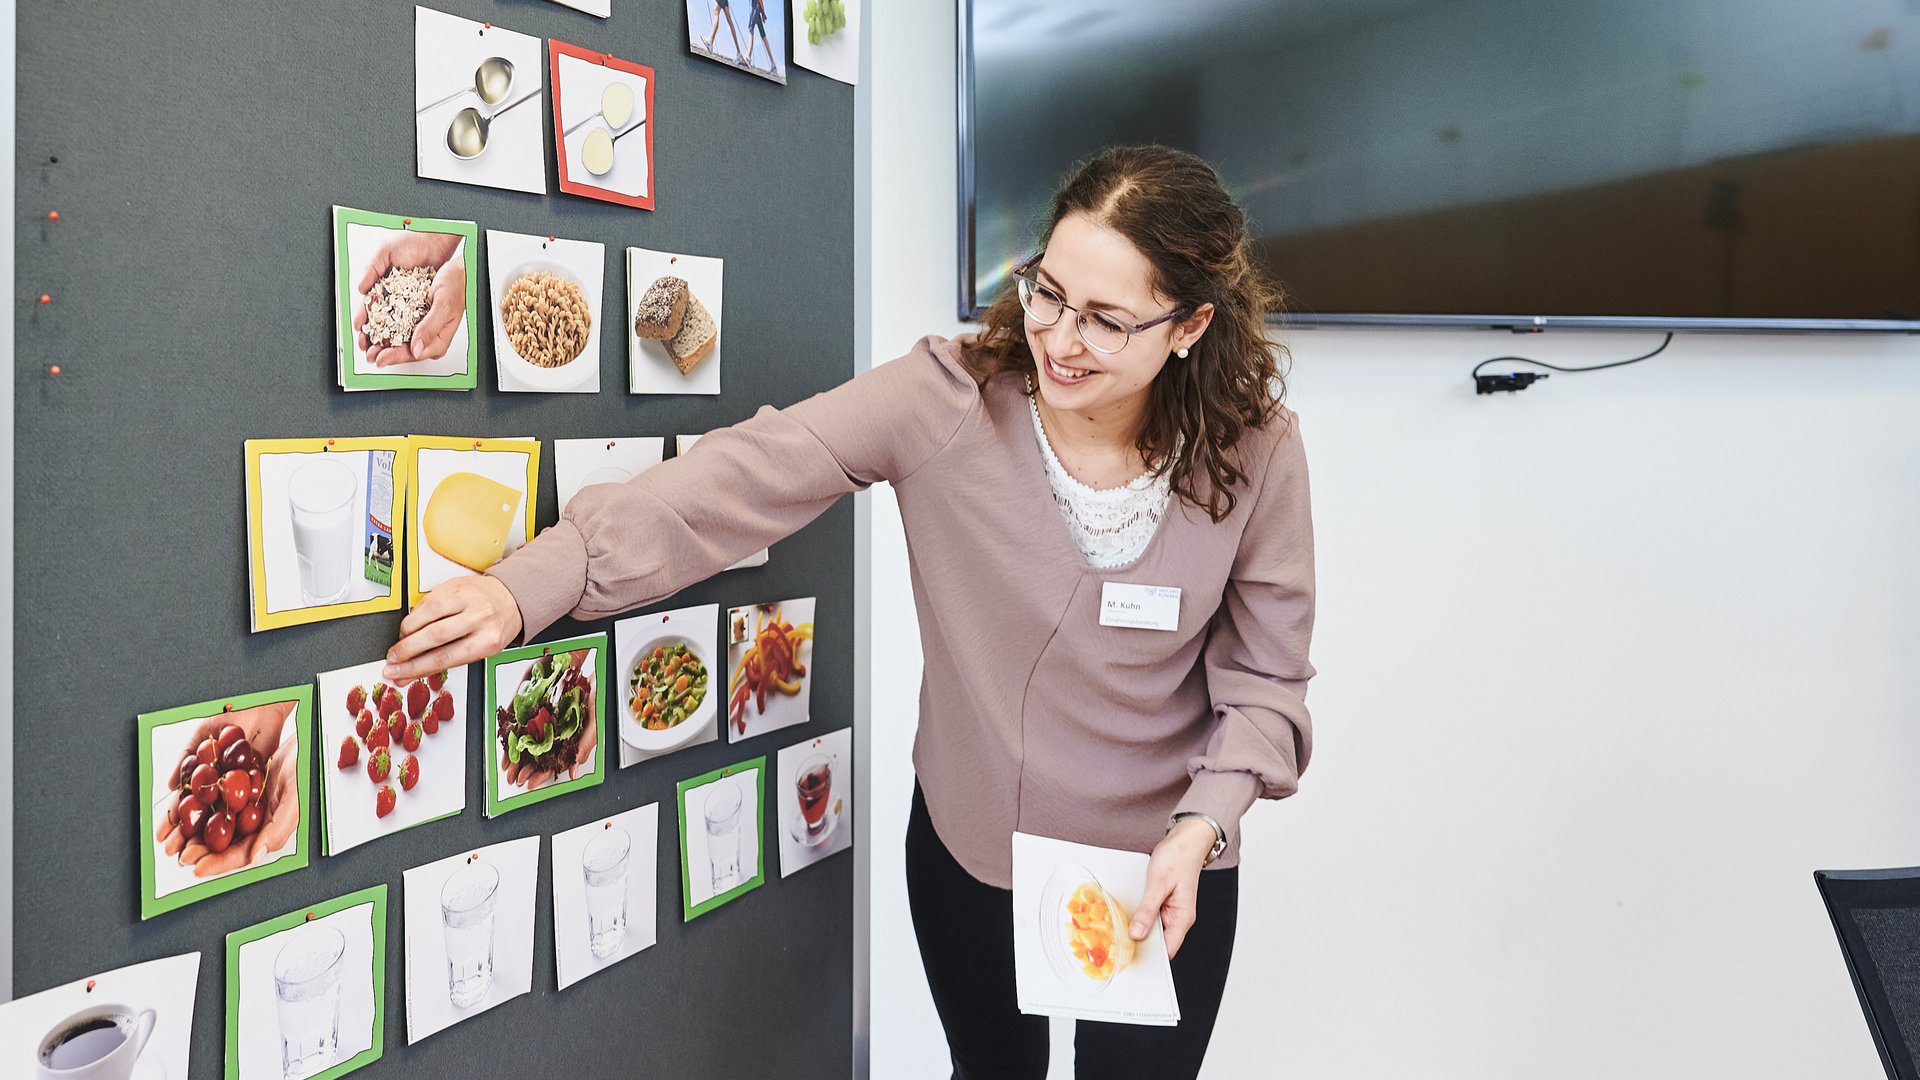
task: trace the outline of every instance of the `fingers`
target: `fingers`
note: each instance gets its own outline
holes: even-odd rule
[[[410,346],[411,359],[418,361],[437,359],[445,355],[465,314],[464,280],[457,293],[451,288],[436,288],[432,295],[431,305],[416,327]]]
[[[163,808],[159,813],[159,824],[156,829],[155,842],[165,841],[176,829],[175,816],[180,796],[177,792],[168,797]]]
[[[479,625],[479,615],[469,608],[460,608],[437,620],[426,624],[403,637],[389,653],[389,658],[406,661],[469,636]]]
[[[1177,954],[1188,932],[1196,921],[1194,913],[1190,907],[1168,907],[1162,911],[1162,921],[1168,956],[1170,960]]]
[[[195,866],[209,854],[209,849],[198,839],[184,845],[179,854],[180,864]]]
[[[362,276],[356,285],[356,291],[365,295],[373,286],[392,266],[391,245],[383,245],[375,252]]]
[[[301,807],[297,794],[297,777],[293,768],[281,768],[269,791],[266,818],[253,840],[258,850],[255,854],[262,855],[280,849],[294,833],[300,820]]]
[[[194,876],[202,878],[213,877],[245,866],[247,862],[248,848],[246,844],[233,844],[222,852],[206,854],[194,864]]]
[[[1153,919],[1160,914],[1172,892],[1172,882],[1166,875],[1150,873],[1141,903],[1136,907],[1129,929],[1130,935],[1135,941],[1143,940],[1151,930]]]
[[[455,579],[433,590],[404,617],[399,629],[403,639],[433,622],[447,617],[463,610],[461,579]],[[388,657],[389,661],[403,658],[390,651]]]
[[[413,362],[415,358],[407,346],[384,346],[368,353],[368,361],[376,367],[384,367]]]
[[[247,737],[257,751],[270,760],[283,756],[281,750],[291,748],[291,741],[283,746],[282,740],[287,722],[295,707],[295,701],[275,702],[251,711],[246,728]]]
[[[402,639],[389,651],[383,677],[393,681],[404,681],[479,660],[498,652],[517,631],[517,606],[509,617],[494,592],[505,592],[495,579],[482,577],[458,578],[435,589],[401,624]]]
[[[164,852],[169,856],[179,856],[186,843],[184,834],[178,830],[170,828],[169,832],[164,838]]]

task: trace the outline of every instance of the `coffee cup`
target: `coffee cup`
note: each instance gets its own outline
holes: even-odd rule
[[[75,1013],[55,1024],[42,1039],[36,1054],[38,1080],[128,1080],[155,1027],[156,1015],[154,1009],[135,1011],[124,1005],[100,1003]]]

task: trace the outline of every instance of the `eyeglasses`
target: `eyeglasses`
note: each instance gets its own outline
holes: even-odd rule
[[[1187,309],[1183,306],[1144,323],[1130,325],[1101,312],[1071,307],[1058,292],[1039,281],[1035,272],[1041,256],[1034,256],[1014,270],[1021,305],[1028,316],[1038,323],[1049,327],[1055,325],[1065,311],[1075,311],[1077,331],[1087,347],[1096,352],[1109,355],[1119,353],[1129,344],[1132,335],[1185,315]]]

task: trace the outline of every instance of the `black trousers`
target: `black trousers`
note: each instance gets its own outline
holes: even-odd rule
[[[905,858],[910,910],[925,970],[952,1056],[954,1080],[1045,1080],[1049,1055],[1049,1019],[1021,1014],[1016,1007],[1012,893],[977,881],[960,866],[936,834],[917,784],[907,834]],[[1171,965],[1182,1017],[1177,1027],[1166,1028],[1078,1021],[1075,1039],[1076,1077],[1085,1080],[1189,1080],[1198,1074],[1218,1012],[1227,975],[1237,919],[1238,869],[1203,871],[1198,896],[1198,919]]]

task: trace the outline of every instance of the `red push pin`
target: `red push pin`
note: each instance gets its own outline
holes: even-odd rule
[[[550,242],[555,242],[557,237],[553,235],[549,235],[548,240]]]
[[[61,366],[57,363],[50,366],[49,371],[49,375],[57,376],[61,374],[62,370]]]
[[[39,303],[43,305],[49,305],[52,301],[50,294],[41,294],[39,298]]]
[[[615,441],[610,440],[607,445],[609,450],[615,448]]]
[[[670,264],[677,264],[677,256],[670,256]]]
[[[60,220],[60,213],[56,210],[48,212],[48,220],[56,222]]]
[[[310,911],[305,914],[305,921],[311,922],[315,917],[314,913]]]
[[[611,829],[612,825],[611,821],[606,821],[603,826],[604,829]]]
[[[476,450],[481,448],[481,440],[476,440],[473,445]]]
[[[86,992],[91,993],[94,989],[96,985],[96,980],[92,979],[88,979],[86,985]]]

